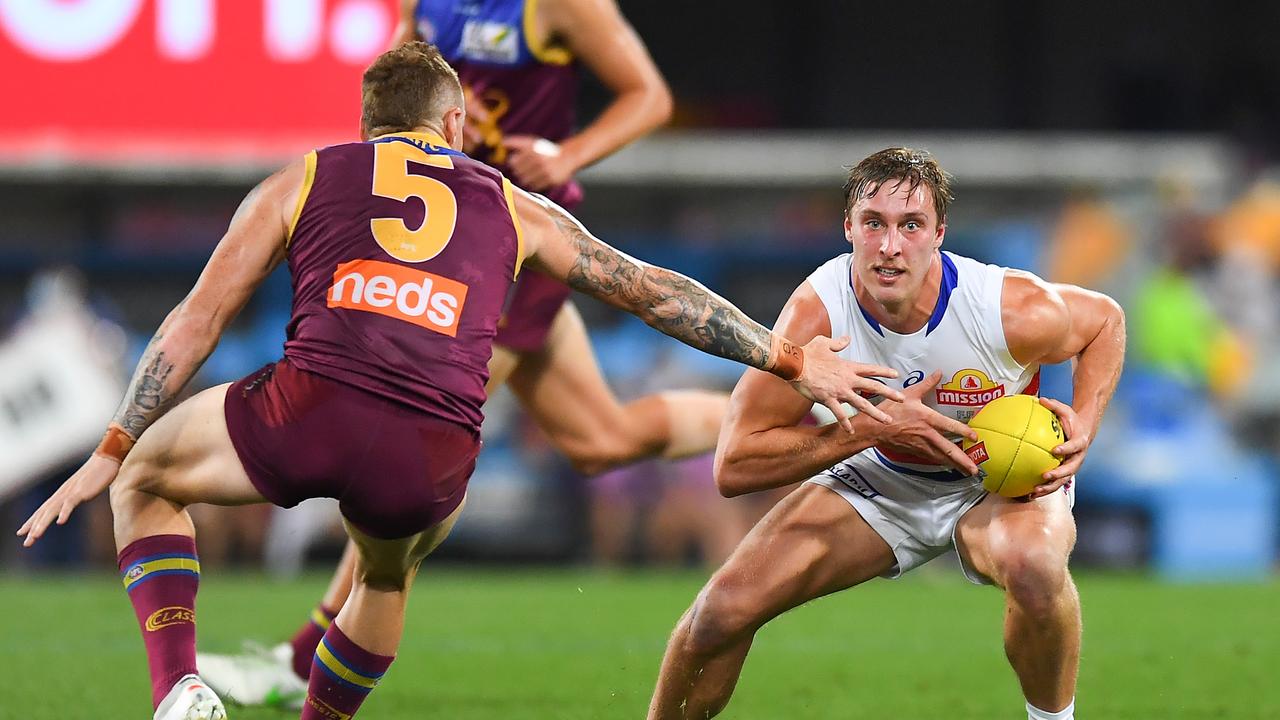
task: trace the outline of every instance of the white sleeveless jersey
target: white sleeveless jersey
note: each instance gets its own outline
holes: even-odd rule
[[[1008,350],[1001,315],[1001,297],[1006,269],[942,251],[942,281],[938,300],[926,326],[906,336],[884,328],[856,302],[851,281],[851,254],[840,255],[821,266],[807,278],[825,306],[831,321],[832,337],[849,336],[852,342],[839,355],[851,361],[882,365],[897,369],[900,377],[888,383],[905,388],[940,370],[943,375],[938,385],[922,400],[942,414],[966,423],[985,403],[1002,396],[1024,392],[1036,394],[1039,384],[1039,367],[1018,365]],[[962,479],[961,473],[900,454],[869,448],[843,463],[858,466],[871,462],[885,469],[931,480],[950,481]]]

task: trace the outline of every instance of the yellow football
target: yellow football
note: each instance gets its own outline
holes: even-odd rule
[[[968,423],[978,434],[977,442],[965,440],[962,448],[978,466],[983,476],[983,485],[988,491],[1008,497],[1023,497],[1043,481],[1042,474],[1060,464],[1061,460],[1052,454],[1052,450],[1066,440],[1060,421],[1052,411],[1040,404],[1036,396],[1018,394],[998,398],[986,404]]]

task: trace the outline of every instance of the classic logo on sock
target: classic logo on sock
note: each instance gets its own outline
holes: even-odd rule
[[[182,624],[194,624],[195,616],[193,609],[179,606],[168,606],[155,611],[147,618],[144,629],[150,633],[170,626]]]
[[[319,712],[322,713],[323,717],[329,720],[349,720],[353,716],[341,712],[319,699],[312,695],[308,694],[306,698],[306,703]]]

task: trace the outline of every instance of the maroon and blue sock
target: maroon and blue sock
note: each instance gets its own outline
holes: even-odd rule
[[[336,718],[351,718],[393,661],[395,657],[374,654],[360,647],[347,637],[334,621],[330,626],[316,649],[310,675],[306,700],[300,720],[332,720]]]
[[[295,673],[300,678],[304,680],[308,679],[316,650],[337,613],[332,611],[322,604],[312,610],[309,619],[295,634],[290,642],[293,651],[292,666]]]
[[[134,608],[145,645],[152,685],[153,707],[157,706],[179,679],[188,674],[196,673],[196,648],[195,605],[199,576],[199,565],[193,538],[181,535],[157,535],[140,539],[128,545],[118,554],[118,564],[126,591]]]

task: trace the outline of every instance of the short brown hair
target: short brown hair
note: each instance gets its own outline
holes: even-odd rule
[[[849,169],[849,173],[843,189],[846,202],[845,209],[846,216],[858,199],[874,196],[886,181],[907,182],[909,192],[914,192],[922,184],[930,189],[939,225],[945,222],[948,203],[954,199],[951,190],[951,175],[941,168],[930,152],[902,147],[893,147],[876,152]]]
[[[444,59],[436,46],[413,40],[383,53],[366,70],[362,79],[362,129],[371,134],[376,129],[380,134],[406,131],[440,117],[448,107],[462,103],[461,87],[456,72]]]

